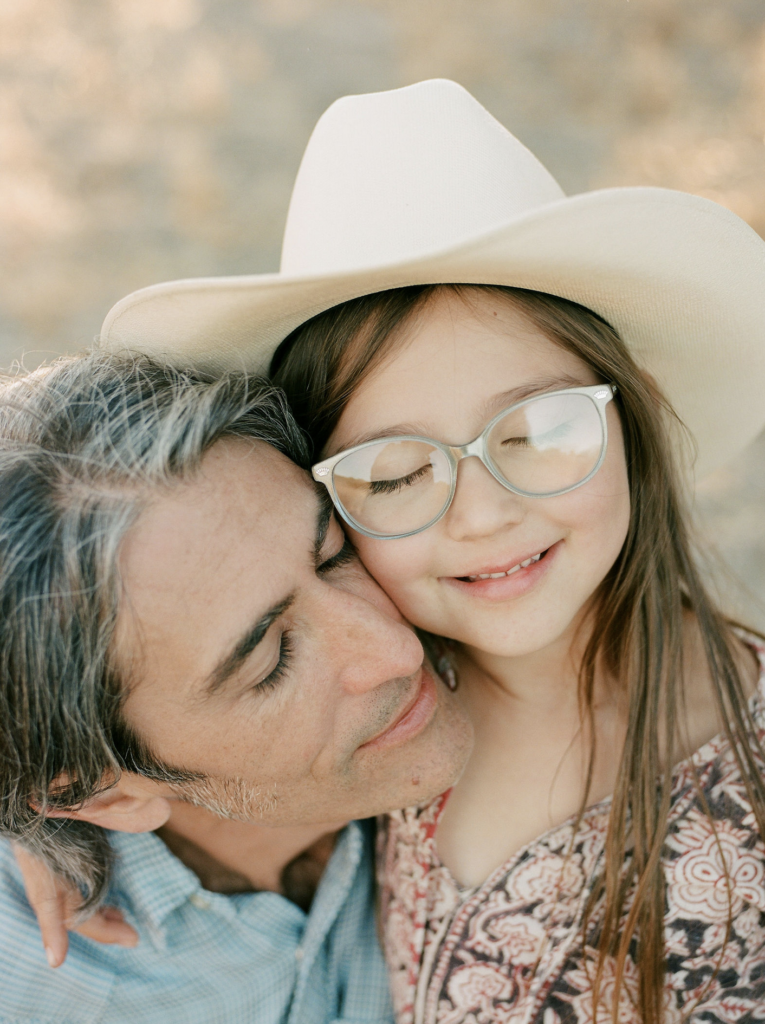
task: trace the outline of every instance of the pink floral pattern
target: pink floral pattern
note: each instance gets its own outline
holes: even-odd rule
[[[571,821],[556,827],[513,856],[476,889],[461,888],[438,858],[433,837],[448,793],[426,806],[393,813],[381,828],[379,865],[384,939],[398,1024],[610,1024],[615,988],[614,963],[607,963],[596,1017],[591,994],[597,953],[582,936],[589,883],[602,865],[610,804],[608,800],[589,808],[575,835]],[[675,772],[664,864],[667,882],[665,1015],[667,1024],[753,1024],[765,1021],[765,852],[732,751],[725,738],[718,735]],[[637,969],[629,959],[617,1013],[620,1024],[640,1024],[636,1008]],[[761,661],[762,673],[752,705],[761,740],[765,740],[765,646],[747,636]],[[703,801],[694,785],[694,768],[702,785]],[[587,925],[589,940],[598,923],[595,917]],[[714,829],[704,811],[704,799],[713,814]],[[732,928],[727,926],[732,905]]]

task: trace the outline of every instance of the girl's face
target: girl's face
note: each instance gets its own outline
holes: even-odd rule
[[[516,657],[538,651],[562,637],[578,620],[619,553],[627,533],[630,510],[628,482],[619,418],[613,401],[607,405],[608,449],[602,466],[591,480],[567,494],[548,498],[521,497],[502,487],[476,457],[460,461],[454,501],[439,523],[420,533],[403,539],[373,539],[351,531],[364,563],[406,616],[418,626],[497,656]],[[495,414],[516,400],[508,392],[534,384],[541,391],[601,383],[582,360],[550,341],[504,298],[479,290],[469,292],[469,302],[450,290],[442,290],[420,311],[391,355],[357,388],[328,444],[329,455],[382,433],[421,434],[451,445],[463,445],[476,437]],[[503,573],[541,553],[541,559],[498,579],[470,580],[480,575]]]

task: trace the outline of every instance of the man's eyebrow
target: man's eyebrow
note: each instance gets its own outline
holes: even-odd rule
[[[587,386],[587,382],[566,374],[553,376],[536,378],[516,387],[493,396],[484,403],[483,410],[487,420],[500,411],[537,393],[575,387]],[[355,436],[343,444],[342,448],[330,448],[328,455],[333,455],[342,450],[350,449],[369,441],[404,435],[427,436],[427,432],[415,424],[405,423]]]
[[[326,489],[323,485],[317,485],[316,490],[318,501],[315,530],[314,551],[314,563],[317,568],[321,564],[322,558],[321,553],[332,518],[334,510],[332,502]]]
[[[206,680],[204,687],[204,697],[211,697],[220,691],[224,685],[237,671],[264,638],[270,627],[282,613],[288,609],[295,599],[295,595],[291,594],[268,610],[256,623],[249,628],[237,642],[229,654],[224,656]]]

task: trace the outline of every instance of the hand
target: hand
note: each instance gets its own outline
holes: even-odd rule
[[[137,945],[139,938],[137,932],[127,923],[119,910],[112,907],[100,907],[89,919],[79,924],[74,925],[74,916],[80,904],[80,895],[72,884],[56,876],[45,863],[14,844],[13,849],[23,877],[27,897],[36,915],[49,964],[55,968],[64,962],[68,949],[68,929],[104,944],[116,944],[128,947]]]

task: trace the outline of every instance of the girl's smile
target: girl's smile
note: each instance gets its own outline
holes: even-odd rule
[[[507,600],[525,594],[540,581],[549,570],[563,541],[559,541],[535,554],[514,562],[507,568],[497,566],[484,568],[458,576],[441,577],[441,582],[461,589],[468,597],[489,600]]]

